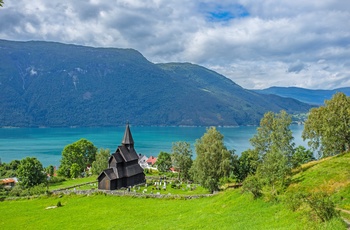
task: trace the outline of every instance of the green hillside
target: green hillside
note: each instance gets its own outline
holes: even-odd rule
[[[293,176],[293,183],[289,187],[287,192],[300,191],[310,192],[314,192],[323,191],[329,194],[333,199],[337,207],[345,209],[350,210],[350,153],[330,157],[317,161],[311,162],[302,166],[301,172],[297,173]]]
[[[283,98],[273,95],[262,95],[244,89],[225,77],[215,72],[200,66],[184,63],[155,64],[150,62],[137,51],[132,49],[98,48],[47,42],[17,42],[0,40],[0,89],[2,93],[0,100],[0,127],[9,126],[23,127],[54,126],[115,126],[122,125],[129,121],[134,125],[233,125],[257,125],[265,112],[270,111],[278,112],[283,109],[290,113],[303,113],[309,110],[310,106],[296,100]]]
[[[143,229],[335,229],[346,229],[346,224],[339,218],[335,218],[328,222],[323,223],[312,218],[306,208],[292,212],[283,201],[276,203],[266,202],[262,199],[253,200],[249,194],[242,194],[239,189],[229,189],[211,197],[187,200],[181,199],[169,199],[125,197],[98,195],[83,196],[77,195],[54,196],[10,201],[4,201],[0,203],[0,229],[18,229],[22,228],[31,229],[108,229],[116,228]],[[295,172],[293,182],[287,190],[287,194],[297,190],[302,191],[315,192],[320,190],[328,192],[339,208],[350,210],[350,153],[333,157],[309,163],[303,166],[301,172]],[[45,208],[56,205],[59,200],[64,207],[50,209]]]

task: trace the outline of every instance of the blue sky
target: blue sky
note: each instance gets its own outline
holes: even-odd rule
[[[226,0],[218,1],[208,0],[200,1],[166,0],[37,0],[30,1],[17,0],[5,0],[4,7],[0,9],[0,39],[28,41],[33,40],[53,41],[99,47],[133,48],[139,51],[151,62],[190,62],[205,66],[224,75],[245,88],[264,88],[272,86],[295,86],[316,89],[331,89],[350,85],[350,1],[338,0],[268,0],[264,1],[248,0]]]

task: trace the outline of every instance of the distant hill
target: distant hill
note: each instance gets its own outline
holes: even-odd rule
[[[200,66],[187,63],[154,64],[145,59],[138,51],[132,49],[98,48],[62,44],[51,42],[17,42],[0,40],[0,89],[2,93],[0,100],[0,127],[9,126],[31,127],[42,126],[111,126],[124,125],[128,120],[134,125],[250,125],[257,124],[265,112],[270,111],[278,112],[283,109],[290,113],[307,112],[311,106],[293,99],[284,98],[274,95],[262,95],[252,91],[244,89],[225,77],[215,72]]]
[[[350,87],[334,89],[335,90],[314,90],[295,87],[273,87],[269,88],[260,90],[254,90],[255,92],[263,94],[272,94],[277,95],[282,97],[293,98],[302,102],[315,105],[320,105],[324,104],[324,101],[327,100],[331,99],[334,94],[338,92],[342,92],[348,96],[350,96]]]

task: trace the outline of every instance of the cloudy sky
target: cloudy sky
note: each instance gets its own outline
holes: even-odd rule
[[[189,62],[205,66],[224,75],[245,88],[255,89],[273,86],[295,86],[316,89],[329,89],[350,86],[350,0],[227,0],[216,1],[212,0],[196,1],[174,0],[34,0],[30,1],[20,0],[4,0],[4,6],[0,10],[0,39],[25,41],[32,40],[54,41],[99,47],[134,48],[139,51],[149,60],[155,63],[162,62]]]

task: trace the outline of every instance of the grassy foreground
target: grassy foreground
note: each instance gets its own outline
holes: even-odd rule
[[[282,204],[275,204],[267,203],[262,200],[254,200],[248,195],[242,195],[238,190],[230,190],[213,197],[189,200],[138,198],[99,195],[83,196],[72,195],[60,197],[45,197],[33,199],[26,199],[11,201],[0,202],[0,229],[112,229],[116,228],[129,229],[346,229],[340,219],[335,219],[330,222],[317,224],[301,213],[288,211]],[[64,207],[50,209],[45,208],[56,205],[59,200]]]
[[[344,222],[339,218],[335,218],[328,222],[322,223],[311,218],[307,210],[303,209],[293,212],[287,208],[283,202],[277,203],[269,203],[261,199],[255,200],[248,194],[241,194],[239,190],[227,190],[211,197],[190,200],[178,199],[167,199],[132,197],[122,197],[99,194],[87,196],[72,195],[44,197],[29,199],[25,198],[11,201],[4,201],[0,203],[0,229],[110,229],[211,229],[314,229],[346,229]],[[286,192],[297,191],[317,192],[321,190],[328,192],[338,208],[350,210],[350,153],[303,165],[302,169],[293,176],[292,183]],[[54,206],[60,201],[64,207],[46,209],[46,207]],[[66,186],[72,182],[64,182],[56,187]],[[342,216],[348,219],[348,214],[343,211]],[[74,183],[83,182],[77,179]]]

